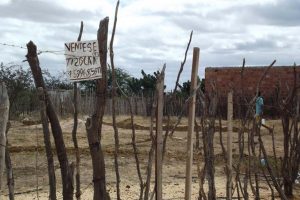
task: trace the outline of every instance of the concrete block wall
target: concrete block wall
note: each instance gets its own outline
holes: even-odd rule
[[[216,85],[220,101],[219,102],[220,110],[223,116],[226,117],[227,109],[227,95],[230,89],[232,88],[234,92],[234,115],[239,117],[239,109],[237,105],[239,101],[238,99],[241,95],[241,89],[243,83],[244,92],[244,96],[249,100],[255,96],[256,92],[256,88],[258,83],[266,68],[267,67],[244,67],[243,78],[242,80],[241,75],[242,67],[209,67],[205,69],[205,91],[209,94],[212,90],[212,82]],[[289,66],[281,66],[279,67],[272,67],[268,72],[261,84],[261,88],[260,90],[264,98],[265,106],[264,113],[265,117],[277,117],[278,115],[274,98],[275,91],[278,84],[280,88],[280,95],[283,96],[288,94],[289,90],[293,87],[294,79],[294,71],[293,67]],[[296,66],[296,71],[297,85],[300,85],[300,66]],[[253,107],[254,110],[254,104]]]
[[[245,67],[243,74],[243,80],[242,81],[241,74],[242,67],[209,67],[205,69],[205,90],[211,93],[212,87],[211,83],[215,82],[218,93],[222,96],[227,95],[228,91],[232,88],[237,92],[241,92],[242,84],[244,89],[245,95],[250,97],[255,95],[257,85],[260,79],[266,68],[267,67]],[[271,96],[275,89],[279,83],[283,95],[287,94],[288,88],[293,87],[294,76],[293,67],[289,66],[281,66],[279,67],[272,67],[268,72],[265,78],[261,84],[261,91],[263,96],[267,98]],[[296,68],[297,82],[300,83],[300,68],[298,65]]]

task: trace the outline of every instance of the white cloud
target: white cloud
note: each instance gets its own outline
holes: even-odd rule
[[[9,3],[11,1],[9,0],[0,0],[0,5],[4,5]]]
[[[190,78],[190,71],[192,47],[197,46],[201,48],[199,75],[204,77],[204,66],[217,66],[240,65],[242,58],[246,57],[247,63],[251,65],[263,64],[268,65],[273,59],[277,58],[279,64],[289,64],[299,61],[300,45],[300,40],[298,36],[300,29],[299,16],[300,2],[292,0],[195,0],[122,0],[120,4],[114,49],[115,53],[115,65],[122,67],[134,76],[139,76],[142,67],[148,74],[158,69],[166,62],[167,66],[166,79],[168,88],[172,88],[184,53],[190,32],[193,28],[194,34],[185,70],[182,76],[185,80]],[[25,46],[29,40],[33,40],[40,50],[63,50],[63,43],[76,40],[79,30],[80,20],[84,21],[84,27],[83,40],[95,39],[100,19],[109,16],[110,20],[109,29],[111,33],[116,1],[110,0],[25,0],[0,0],[0,42]],[[53,72],[61,71],[65,66],[64,55],[49,54],[45,53],[40,55],[41,64]],[[1,47],[0,62],[20,62],[25,59],[26,50],[4,46]]]

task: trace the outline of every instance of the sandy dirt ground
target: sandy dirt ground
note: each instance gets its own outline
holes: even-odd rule
[[[34,125],[26,126],[20,122],[13,121],[8,137],[15,180],[15,199],[27,200],[32,199],[48,199],[48,192],[49,188],[48,183],[47,162],[44,148],[42,128],[40,124]],[[163,199],[184,199],[185,180],[186,144],[186,133],[185,128],[187,123],[187,119],[183,119],[180,131],[176,131],[173,138],[168,139],[166,156],[164,161],[163,170]],[[124,128],[119,128],[120,146],[119,162],[121,179],[121,198],[125,200],[130,199],[138,199],[139,195],[139,184],[131,141],[132,132],[128,127],[128,116],[118,117],[119,126]],[[81,158],[81,182],[82,200],[88,200],[93,198],[92,167],[85,130],[85,117],[81,117],[79,121],[78,136]],[[111,121],[111,117],[106,116],[104,120],[107,124],[103,126],[102,145],[105,157],[107,188],[110,194],[111,199],[116,199],[116,181],[114,169],[114,145],[113,130],[110,125]],[[144,182],[146,178],[146,170],[150,146],[149,131],[147,130],[149,126],[149,118],[137,117],[135,123],[139,125],[141,130],[136,130],[137,143],[143,178]],[[214,141],[216,160],[216,191],[218,197],[224,197],[226,192],[226,179],[224,171],[225,164],[222,158],[218,132],[216,133]],[[61,120],[61,123],[64,134],[64,138],[68,153],[70,163],[75,161],[71,132],[73,125],[72,118]],[[192,199],[198,199],[199,181],[197,170],[197,162],[203,163],[203,156],[197,153],[194,160],[193,170]],[[275,125],[276,150],[278,155],[282,155],[282,134],[280,128],[280,121],[266,121],[270,126]],[[62,199],[61,188],[60,169],[56,154],[55,157],[55,164],[57,184],[57,195],[58,199]],[[268,151],[271,155],[271,137],[266,130],[262,130],[264,141]],[[270,192],[264,180],[262,181],[261,188],[262,199],[270,199]],[[8,190],[4,181],[1,193],[2,199],[8,199]],[[295,187],[296,199],[300,199],[300,185]],[[238,151],[237,144],[234,142],[233,151],[235,155]],[[237,142],[237,133],[234,133],[234,137],[233,141]],[[223,140],[226,145],[226,133],[224,133]],[[151,183],[152,189],[154,184],[154,177]]]

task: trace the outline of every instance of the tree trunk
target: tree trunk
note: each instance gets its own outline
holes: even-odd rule
[[[44,92],[42,87],[38,88],[38,94],[40,102],[40,112],[42,125],[43,129],[44,141],[46,151],[46,155],[48,164],[48,168],[49,186],[49,199],[52,200],[56,200],[56,181],[55,170],[54,166],[53,155],[51,147],[50,133],[49,129],[47,116],[46,113],[46,106]]]
[[[102,78],[96,80],[96,95],[95,108],[94,112],[91,117],[88,118],[86,122],[86,127],[87,135],[92,161],[93,171],[94,193],[94,200],[108,200],[109,198],[106,188],[105,167],[104,157],[100,141],[100,137],[102,125],[102,121],[105,109],[106,96],[107,90],[107,46],[108,26],[109,18],[107,17],[101,20],[97,35],[99,47],[100,60],[102,73]]]
[[[42,74],[37,53],[37,47],[31,40],[27,45],[28,52],[26,56],[30,66],[33,76],[36,88],[42,87],[44,89],[46,105],[46,112],[49,119],[55,144],[59,162],[60,164],[62,180],[63,190],[63,200],[69,200],[73,199],[73,189],[74,191],[73,182],[73,175],[74,167],[69,164],[62,132],[62,130],[53,105],[50,99],[46,90],[45,85]]]
[[[3,174],[5,163],[5,159],[6,139],[6,131],[9,114],[9,99],[5,83],[3,82],[1,82],[0,89],[0,117],[1,115],[0,122],[0,190],[1,188],[1,187],[3,179]]]

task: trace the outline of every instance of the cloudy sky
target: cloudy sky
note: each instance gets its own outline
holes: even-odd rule
[[[203,78],[205,67],[212,66],[239,66],[245,56],[247,65],[269,65],[275,58],[278,65],[290,65],[295,62],[300,64],[300,0],[165,0],[121,0],[120,4],[114,49],[115,53],[115,64],[129,72],[133,76],[140,77],[140,72],[143,68],[148,74],[160,69],[165,62],[167,64],[166,81],[169,89],[173,87],[180,64],[183,59],[190,32],[194,31],[192,42],[182,79],[184,82],[190,78],[192,47],[200,47],[200,62],[199,75]],[[112,28],[116,0],[0,0],[0,43],[6,43],[25,47],[28,40],[33,40],[41,51],[50,50],[63,51],[65,42],[76,41],[79,29],[80,21],[84,22],[83,40],[95,40],[99,21],[106,16],[110,17],[110,33]],[[48,53],[42,53],[40,57],[41,67],[49,69],[53,74],[65,70],[65,61],[63,52],[58,54]],[[11,62],[19,64],[25,59],[26,49],[17,48],[0,45],[0,61],[6,64]]]

